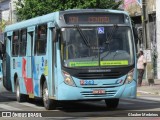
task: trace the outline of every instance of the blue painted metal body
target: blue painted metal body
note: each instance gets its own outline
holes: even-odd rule
[[[79,100],[96,99],[119,98],[125,97],[128,98],[136,98],[136,82],[137,78],[136,65],[134,67],[134,72],[133,81],[128,84],[124,84],[127,75],[122,76],[121,78],[113,79],[93,79],[96,85],[92,85],[84,86],[80,85],[80,79],[76,78],[77,77],[72,77],[74,82],[76,86],[70,86],[65,84],[63,74],[62,76],[61,53],[59,48],[60,42],[53,43],[52,37],[52,33],[51,28],[57,27],[60,28],[65,25],[60,23],[61,16],[60,12],[57,12],[42,16],[10,25],[5,28],[5,32],[6,32],[8,37],[6,41],[6,48],[7,58],[9,63],[7,67],[10,71],[11,74],[9,74],[7,80],[12,82],[12,91],[15,91],[15,86],[14,79],[17,74],[20,85],[20,92],[24,94],[29,94],[33,92],[34,96],[41,97],[41,79],[44,75],[49,89],[49,94],[51,98],[58,100]],[[35,37],[29,43],[29,33],[32,32],[34,37],[35,33],[35,27],[43,23],[47,23],[47,29],[48,33],[47,36],[47,41],[46,54],[39,56],[34,54],[34,48],[31,50],[31,46],[35,44]],[[15,57],[11,55],[12,48],[11,44],[13,32],[15,30],[24,29],[22,28],[27,28],[28,36],[27,40],[28,40],[26,56],[22,57],[21,56]],[[122,11],[110,10],[69,10],[64,13],[71,13],[90,12],[94,13],[95,12],[122,13],[128,16],[127,12]],[[23,76],[23,63],[24,59],[27,62],[25,68],[27,77],[32,79],[33,85],[33,91],[27,93],[27,90],[25,80]],[[91,93],[96,89],[100,89],[105,90],[106,93],[101,95]],[[55,64],[52,55],[55,53],[56,58]],[[117,80],[123,80],[123,83],[117,84]],[[57,48],[54,48],[54,43]],[[86,24],[80,26],[87,26]],[[132,28],[130,22],[130,27]],[[135,55],[135,49],[134,52]],[[135,60],[136,62],[136,57]]]

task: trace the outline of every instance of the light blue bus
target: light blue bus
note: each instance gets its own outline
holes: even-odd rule
[[[7,59],[3,62],[6,66],[4,80],[4,85],[9,91],[16,92],[17,101],[21,102],[28,98],[42,97],[46,109],[55,109],[58,101],[79,100],[105,100],[106,106],[109,108],[117,108],[120,98],[136,98],[136,83],[137,79],[136,70],[136,58],[134,40],[133,32],[130,18],[128,14],[123,11],[102,9],[81,9],[79,10],[69,10],[56,12],[24,21],[15,24],[9,25],[5,28],[5,39],[6,51],[5,55]]]

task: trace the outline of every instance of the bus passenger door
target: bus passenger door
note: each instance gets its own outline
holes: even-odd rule
[[[32,31],[30,32],[28,32],[27,35],[27,52],[26,59],[23,58],[22,63],[22,72],[25,82],[27,94],[29,94],[30,99],[31,98],[35,97],[33,95],[34,90],[33,89],[33,85],[32,70],[32,59],[33,43],[33,36],[34,32]]]
[[[3,84],[5,88],[9,91],[12,91],[12,87],[11,76],[11,62],[10,64],[11,60],[11,41],[13,32],[8,32],[7,35],[5,35],[4,43],[5,47],[4,48],[5,54],[3,60],[3,64],[2,62],[3,66],[2,68],[3,70]]]

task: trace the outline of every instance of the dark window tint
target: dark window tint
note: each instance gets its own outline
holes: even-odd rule
[[[12,55],[14,56],[18,56],[19,42],[19,31],[14,31],[13,33],[12,46]]]
[[[38,55],[45,54],[46,53],[46,49],[47,37],[47,26],[48,25],[44,24],[39,26],[38,27],[36,31],[36,35],[35,46],[35,55],[37,52]]]
[[[26,54],[27,38],[27,30],[25,29],[23,30],[21,30],[20,40],[20,44],[18,45],[20,45],[19,54],[21,56],[25,56]]]

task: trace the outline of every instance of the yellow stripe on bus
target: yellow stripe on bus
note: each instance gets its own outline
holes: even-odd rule
[[[110,66],[123,65],[128,65],[128,60],[116,60],[112,61],[100,61],[100,65],[103,66]]]
[[[98,61],[86,61],[82,62],[70,62],[69,65],[70,67],[74,67],[74,66],[78,67],[85,66],[98,66],[99,62],[98,64]]]
[[[90,66],[99,66],[99,62],[97,61],[84,61],[82,62],[69,62],[69,66],[71,67],[75,67]],[[124,65],[128,65],[128,60],[116,60],[112,61],[100,61],[100,65],[103,66],[109,66]]]

